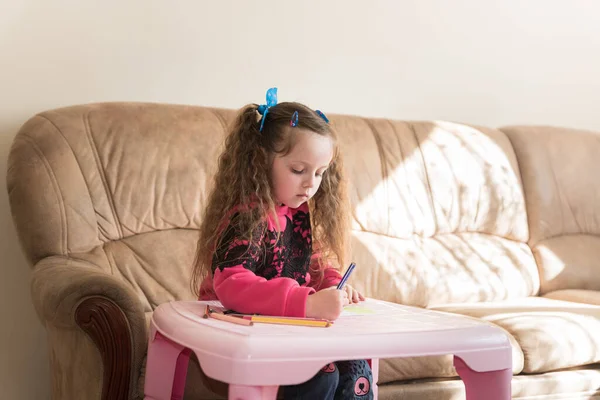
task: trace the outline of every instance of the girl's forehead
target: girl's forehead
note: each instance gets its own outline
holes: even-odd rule
[[[333,140],[329,137],[305,130],[296,133],[295,143],[287,156],[290,160],[313,164],[326,165],[330,162],[333,156],[334,146]]]

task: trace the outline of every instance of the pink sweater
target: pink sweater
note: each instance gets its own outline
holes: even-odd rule
[[[324,269],[322,279],[309,273],[311,263],[317,263],[316,256],[312,254],[312,237],[308,207],[305,203],[295,209],[284,206],[277,207],[277,217],[279,221],[281,233],[279,242],[275,245],[277,230],[274,218],[268,217],[266,234],[250,243],[240,238],[240,232],[230,226],[224,230],[222,243],[213,256],[212,269],[213,275],[206,278],[200,287],[200,300],[220,300],[224,307],[242,313],[283,316],[306,317],[306,298],[319,290],[337,285],[342,277],[336,269],[330,268]]]

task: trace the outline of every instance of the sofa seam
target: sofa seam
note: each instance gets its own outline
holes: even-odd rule
[[[429,202],[429,206],[431,207],[433,218],[433,222],[434,234],[431,236],[435,236],[439,231],[436,208],[434,202],[434,198],[430,180],[430,175],[421,146],[421,142],[418,138],[414,124],[410,122],[406,122],[413,135],[415,141],[417,145],[420,158],[424,171],[427,184]]]
[[[33,138],[25,134],[22,137],[25,141],[29,143],[31,147],[42,162],[47,172],[51,179],[55,194],[59,203],[61,223],[61,250],[63,254],[67,254],[68,244],[67,233],[68,229],[67,225],[64,199],[62,196],[56,175],[52,169],[47,159]]]
[[[523,177],[523,169],[519,157],[517,153],[515,144],[510,135],[505,131],[501,128],[496,129],[503,134],[507,139],[510,144],[516,163],[519,173],[520,184],[522,192],[525,209],[526,216],[527,220],[527,243],[529,243],[531,238],[531,231],[530,214],[528,208],[528,202],[525,187],[525,181]]]
[[[382,182],[385,193],[386,202],[389,202],[389,185],[388,181],[389,173],[389,169],[385,160],[385,155],[383,149],[381,136],[379,132],[375,127],[371,120],[367,118],[364,118],[365,123],[366,123],[370,130],[376,146],[378,152],[380,169],[382,177]],[[389,207],[387,207],[387,230],[390,231],[390,220]]]
[[[588,233],[581,232],[577,233],[563,233],[557,234],[547,237],[542,238],[534,242],[530,242],[526,243],[532,248],[536,247],[542,243],[547,241],[556,239],[567,236],[567,237],[574,236],[591,236],[600,239],[600,234]]]
[[[216,109],[210,109],[212,112],[217,118],[223,130],[224,134],[227,134],[227,125],[222,117],[217,111]]]
[[[109,205],[115,221],[119,239],[123,238],[123,233],[120,220],[118,217],[114,203],[114,199],[109,189],[107,180],[105,175],[103,166],[101,163],[96,144],[95,143],[91,134],[91,129],[89,123],[89,112],[83,115],[83,117],[86,134],[92,150],[98,171],[106,193]]]
[[[399,237],[373,231],[367,230],[351,229],[351,232],[365,233],[382,236],[392,239],[403,240],[413,240],[414,237],[418,237],[424,239],[429,239],[437,237],[447,236],[452,235],[471,234],[475,234],[490,237],[494,237],[514,243],[518,244],[522,244],[527,246],[531,248],[528,242],[524,242],[522,241],[491,233],[482,232],[476,231],[471,231],[449,232],[437,233],[433,235],[429,236],[425,236],[417,234],[414,234],[409,237]]]
[[[53,126],[58,134],[60,135],[66,144],[69,148],[78,166],[81,173],[82,178],[85,183],[88,194],[94,213],[96,213],[96,208],[95,208],[89,184],[83,172],[82,166],[73,148],[69,142],[60,128],[50,119],[44,115],[40,114],[39,116],[45,120]],[[98,238],[102,243],[103,241],[99,236],[98,221],[96,221],[96,233]]]

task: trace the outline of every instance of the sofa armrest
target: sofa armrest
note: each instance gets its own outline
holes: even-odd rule
[[[90,262],[64,257],[49,257],[38,262],[34,268],[31,287],[33,303],[37,313],[44,324],[64,329],[78,329],[86,333],[93,341],[100,354],[103,366],[102,388],[102,399],[118,400],[132,398],[136,389],[136,384],[147,346],[148,336],[142,304],[132,289]]]

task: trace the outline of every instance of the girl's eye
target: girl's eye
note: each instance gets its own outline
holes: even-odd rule
[[[292,172],[295,174],[301,174],[305,171],[301,170],[297,170],[292,168]]]

